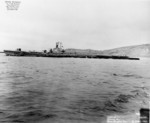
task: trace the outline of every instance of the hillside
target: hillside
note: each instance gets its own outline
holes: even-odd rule
[[[144,45],[139,45],[129,46],[117,48],[113,49],[107,50],[102,51],[98,50],[84,49],[86,50],[80,49],[66,49],[66,52],[70,53],[74,53],[87,54],[91,54],[106,55],[112,55],[110,56],[115,55],[123,56],[138,57],[150,57],[150,44],[142,44]]]
[[[150,57],[150,44],[145,44],[141,45],[137,45],[124,47],[117,48],[108,50],[104,50],[103,53],[105,55],[121,55],[122,56],[123,55],[133,57]]]

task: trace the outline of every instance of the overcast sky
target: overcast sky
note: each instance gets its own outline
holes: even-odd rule
[[[65,48],[95,49],[100,50],[107,49],[124,46],[140,44],[150,43],[150,0],[20,0],[21,3],[17,11],[7,10],[5,0],[1,0],[0,3],[0,51],[7,49],[15,50],[17,48],[21,48],[24,50],[39,50],[48,49],[54,47],[56,41],[61,41]]]

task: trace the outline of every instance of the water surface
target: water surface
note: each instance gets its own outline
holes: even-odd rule
[[[12,57],[4,56],[4,54],[0,54],[0,123],[21,123],[19,122],[28,123],[57,123],[97,123],[106,122],[109,117],[114,115],[128,117],[137,114],[140,108],[149,108],[150,76],[150,59],[146,58],[142,58],[141,60],[124,60],[102,59],[91,59],[69,58],[53,58],[31,57]]]

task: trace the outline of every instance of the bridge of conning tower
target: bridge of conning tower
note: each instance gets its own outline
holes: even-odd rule
[[[50,52],[57,53],[61,53],[65,51],[63,47],[62,42],[56,42],[56,47],[52,49],[52,51]]]
[[[63,47],[62,42],[56,42],[56,48],[63,49]]]

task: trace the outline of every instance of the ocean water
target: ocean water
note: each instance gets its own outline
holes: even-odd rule
[[[140,108],[149,108],[150,100],[149,96],[150,88],[150,58],[141,58],[141,60],[124,60],[102,59],[93,59],[71,58],[53,58],[31,57],[17,57],[5,56],[4,54],[0,54],[0,123],[109,123],[113,122],[114,116],[119,122],[119,120],[130,123],[139,119],[139,112]]]

